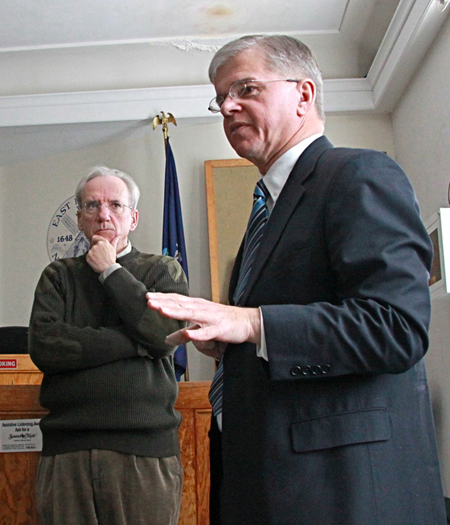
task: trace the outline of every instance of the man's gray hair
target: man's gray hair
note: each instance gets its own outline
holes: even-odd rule
[[[137,207],[140,195],[140,191],[136,183],[131,176],[124,172],[104,166],[96,166],[90,170],[88,174],[78,183],[75,194],[78,205],[81,206],[82,202],[82,195],[85,185],[91,180],[97,177],[104,176],[112,176],[123,180],[127,187],[130,200],[129,205],[136,209]]]
[[[215,53],[209,68],[209,80],[214,83],[219,69],[238,54],[255,46],[259,50],[263,52],[266,63],[269,70],[276,73],[285,78],[297,78],[301,80],[305,78],[310,78],[316,86],[316,96],[315,105],[319,116],[324,122],[323,93],[323,83],[322,76],[315,57],[309,47],[293,37],[282,35],[248,35],[232,41],[226,44]]]

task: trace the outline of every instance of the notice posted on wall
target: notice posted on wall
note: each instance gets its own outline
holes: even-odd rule
[[[40,419],[25,419],[21,420],[0,420],[0,453],[17,452],[34,452],[42,450],[42,434],[39,425]]]

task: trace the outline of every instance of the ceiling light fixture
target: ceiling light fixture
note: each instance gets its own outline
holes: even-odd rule
[[[444,11],[450,3],[450,0],[436,0],[437,6],[439,11]]]

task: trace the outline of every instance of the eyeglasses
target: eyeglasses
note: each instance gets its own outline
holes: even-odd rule
[[[101,203],[97,201],[88,201],[83,203],[82,207],[88,215],[94,215],[100,213],[101,208],[104,204],[110,212],[115,215],[122,215],[125,209],[125,208],[134,209],[132,206],[124,204],[124,203],[117,201],[106,203]]]
[[[273,80],[240,80],[232,84],[226,96],[218,95],[211,100],[208,108],[210,112],[216,113],[220,112],[223,104],[227,96],[229,96],[233,99],[242,98],[248,99],[257,97],[261,92],[264,86],[264,83],[275,82],[298,82],[301,80],[293,79],[277,79]]]

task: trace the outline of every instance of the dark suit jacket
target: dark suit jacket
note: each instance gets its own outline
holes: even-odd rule
[[[294,167],[270,217],[243,299],[243,306],[262,307],[269,361],[256,357],[255,344],[228,345],[224,359],[223,430],[222,434],[223,474],[220,498],[221,523],[228,525],[251,524],[310,525],[440,525],[446,522],[428,388],[422,359],[427,349],[430,306],[428,275],[432,257],[431,244],[420,218],[415,195],[403,171],[385,153],[333,147],[324,136],[309,146]],[[230,297],[235,289],[242,250],[242,246],[231,278]]]

